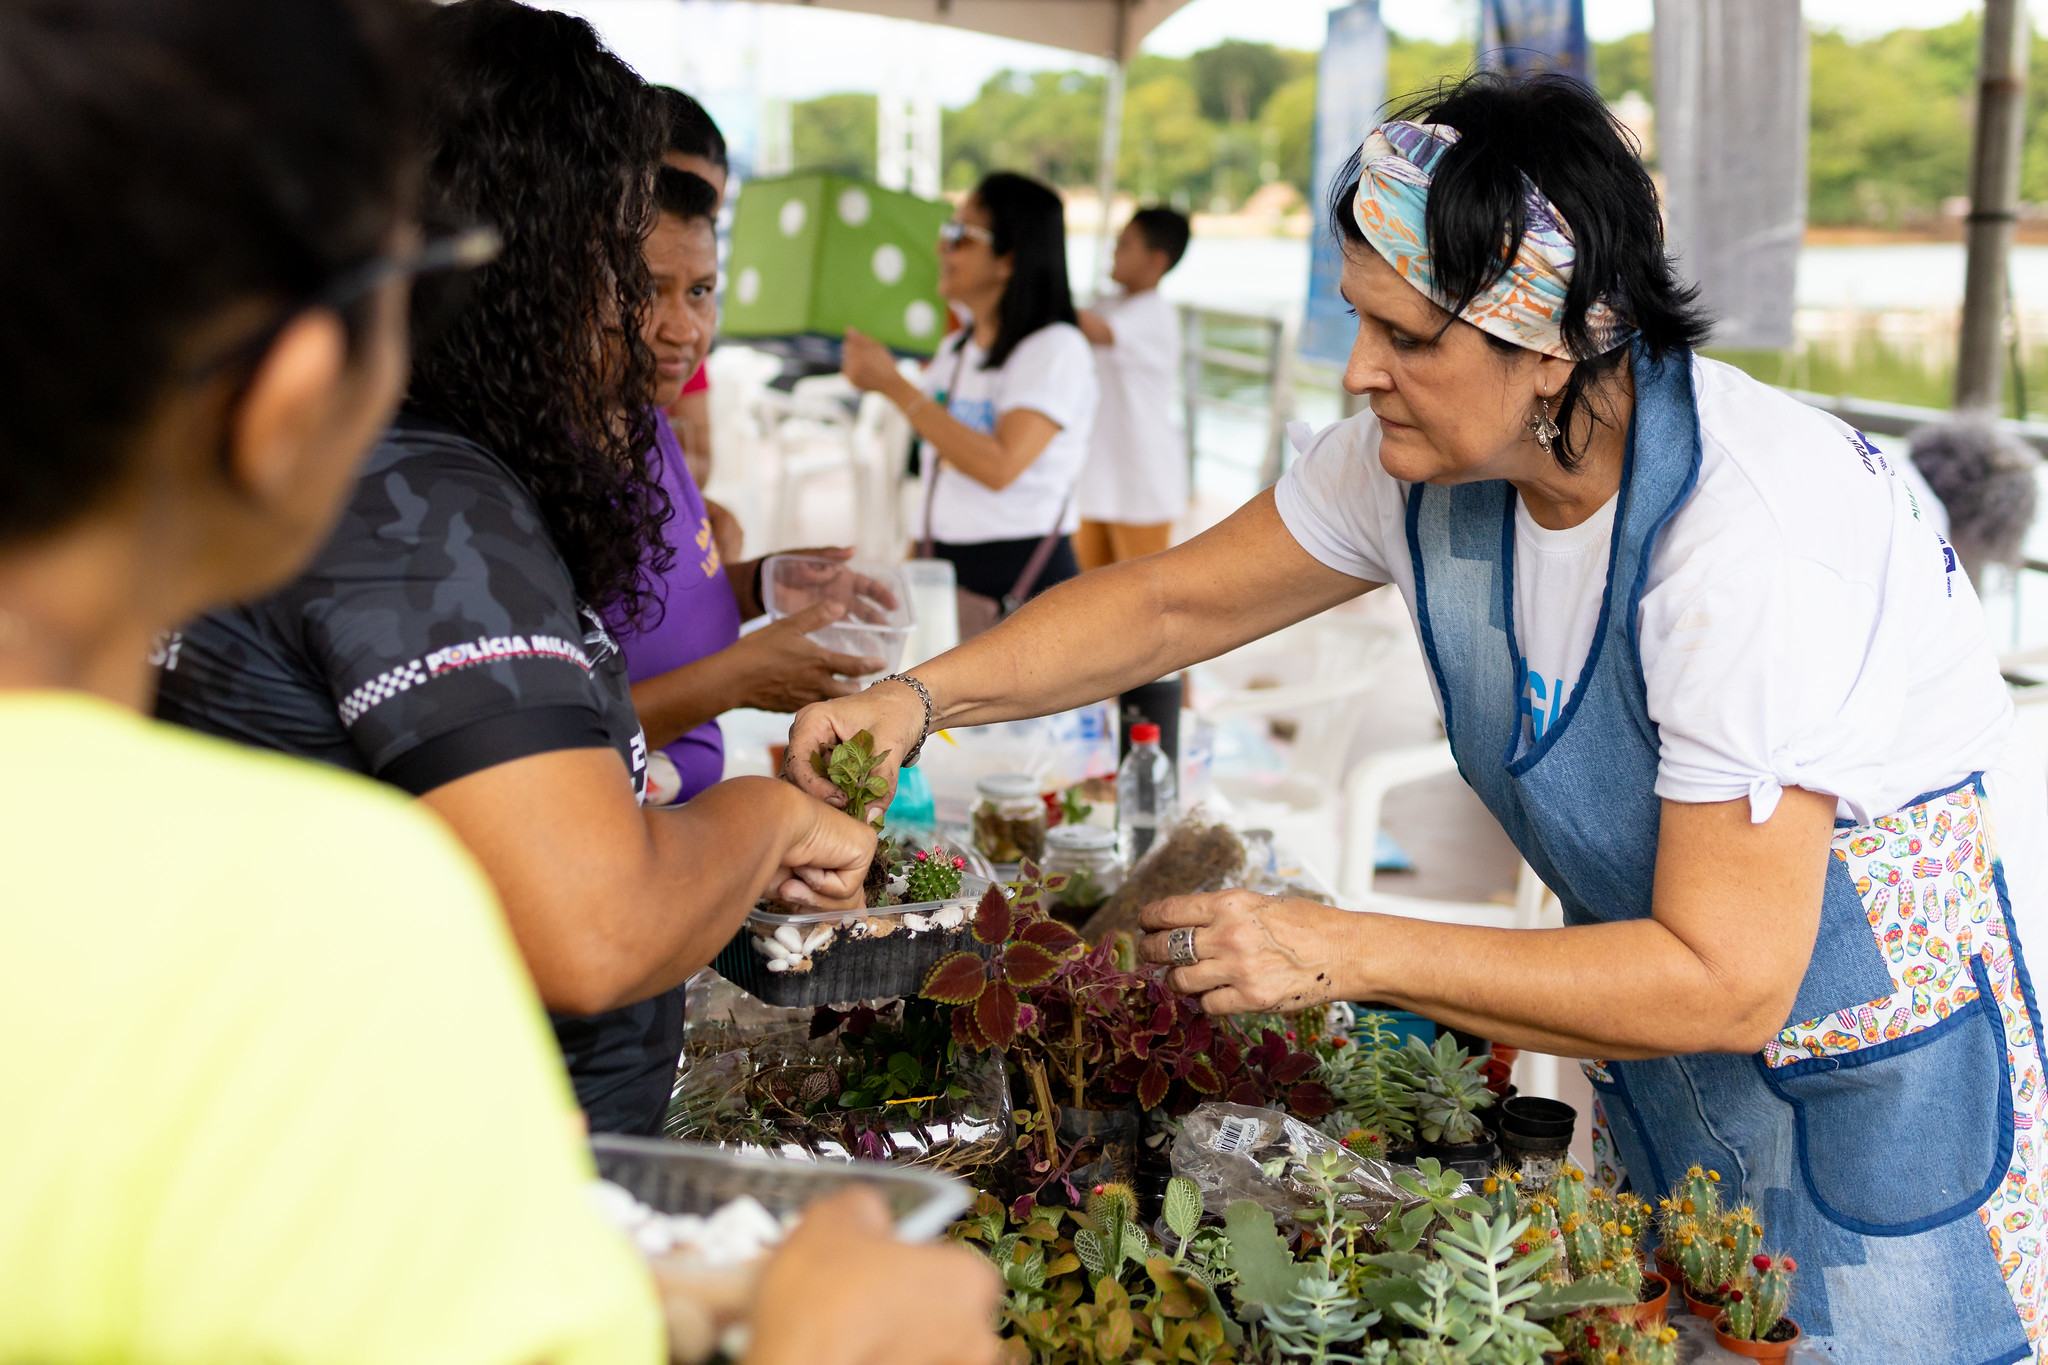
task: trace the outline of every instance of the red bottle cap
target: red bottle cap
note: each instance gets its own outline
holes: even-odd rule
[[[1130,732],[1132,743],[1158,743],[1161,737],[1160,725],[1148,722],[1141,722],[1133,725]]]

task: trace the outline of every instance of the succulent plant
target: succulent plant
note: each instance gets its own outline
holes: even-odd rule
[[[1463,1050],[1448,1033],[1439,1035],[1432,1046],[1410,1037],[1404,1050],[1404,1060],[1417,1082],[1416,1102],[1419,1133],[1424,1141],[1452,1145],[1479,1142],[1485,1131],[1476,1111],[1493,1104],[1493,1096],[1486,1086],[1481,1070],[1483,1063]]]
[[[1722,1328],[1729,1336],[1744,1340],[1764,1341],[1783,1317],[1790,1300],[1790,1277],[1797,1264],[1789,1257],[1774,1257],[1758,1252],[1751,1260],[1748,1274],[1740,1286],[1729,1293]]]
[[[905,901],[912,904],[949,899],[959,895],[966,859],[950,855],[941,848],[935,847],[928,850],[918,850],[903,864],[906,883]]]
[[[1390,1016],[1369,1012],[1360,1019],[1357,1043],[1334,1048],[1323,1064],[1324,1077],[1348,1123],[1382,1136],[1388,1145],[1403,1145],[1415,1139],[1416,1079],[1409,1068],[1408,1054],[1388,1027]]]

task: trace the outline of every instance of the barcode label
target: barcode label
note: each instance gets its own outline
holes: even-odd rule
[[[1223,1154],[1233,1154],[1253,1144],[1263,1129],[1263,1123],[1258,1119],[1246,1117],[1227,1117],[1222,1120],[1216,1136],[1212,1142],[1212,1149]]]

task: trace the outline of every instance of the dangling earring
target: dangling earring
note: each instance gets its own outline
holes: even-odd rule
[[[1551,416],[1551,401],[1548,396],[1539,397],[1540,411],[1537,416],[1527,419],[1526,425],[1547,455],[1552,455],[1554,444],[1560,434],[1560,429]]]

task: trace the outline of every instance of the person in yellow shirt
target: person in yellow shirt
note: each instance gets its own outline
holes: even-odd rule
[[[647,1269],[587,1200],[592,1171],[576,1107],[539,1003],[485,876],[443,825],[399,792],[333,769],[231,745],[142,718],[170,626],[211,605],[261,592],[294,572],[323,538],[405,383],[408,280],[488,255],[488,233],[424,240],[412,222],[410,12],[394,0],[38,0],[0,13],[0,516],[0,1323],[0,1360],[482,1365],[657,1361],[664,1355],[662,1307]],[[994,1359],[992,1273],[961,1249],[898,1247],[875,1202],[821,1205],[769,1265],[749,1365],[980,1365]]]

